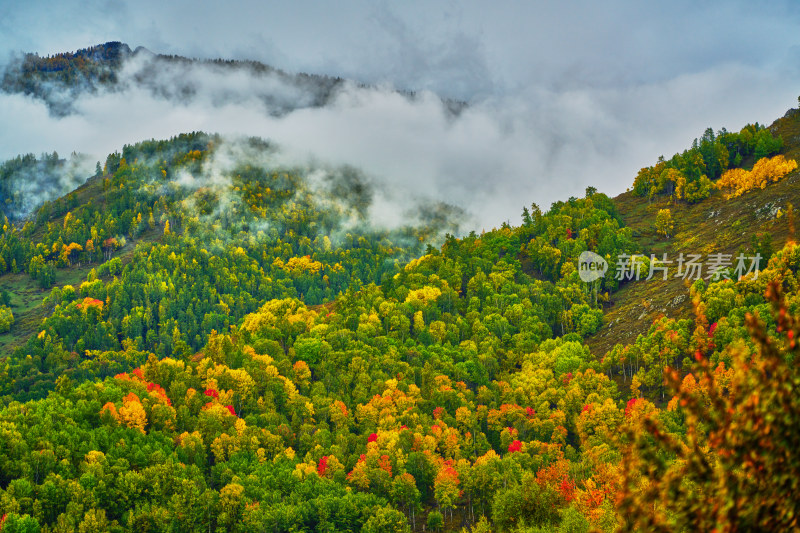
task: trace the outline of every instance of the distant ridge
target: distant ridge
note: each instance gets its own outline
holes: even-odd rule
[[[115,90],[127,87],[127,81],[149,89],[155,94],[181,99],[193,94],[192,87],[174,87],[175,79],[161,80],[158,75],[168,67],[183,68],[202,66],[221,69],[244,70],[256,77],[263,77],[279,84],[279,91],[267,84],[259,95],[272,115],[280,116],[296,109],[325,106],[331,102],[341,87],[347,83],[367,90],[370,85],[336,76],[302,73],[289,73],[258,61],[217,59],[198,59],[181,56],[154,53],[141,45],[132,50],[128,44],[117,41],[112,41],[71,52],[65,52],[43,57],[35,53],[27,53],[12,60],[0,77],[0,90],[7,93],[25,94],[45,101],[53,114],[60,116],[72,114],[74,100],[82,94],[95,92],[100,89]],[[141,59],[130,81],[119,78],[125,62],[130,59]],[[457,114],[467,106],[466,102],[443,98],[442,103],[450,113]],[[396,90],[409,99],[416,98],[416,91]],[[284,93],[288,90],[293,96],[287,100]]]

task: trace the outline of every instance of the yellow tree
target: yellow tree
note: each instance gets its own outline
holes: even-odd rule
[[[674,226],[674,222],[671,211],[670,209],[660,209],[657,214],[655,224],[657,233],[668,239],[672,233]]]
[[[442,464],[434,481],[434,493],[439,506],[446,512],[449,508],[452,519],[452,510],[455,506],[460,494],[460,482],[458,474],[451,461],[447,461]]]
[[[130,393],[123,398],[123,405],[118,411],[120,422],[130,428],[135,428],[144,433],[147,423],[147,417],[146,412],[140,401],[139,397],[135,393]]]

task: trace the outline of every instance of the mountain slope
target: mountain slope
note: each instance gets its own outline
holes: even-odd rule
[[[800,206],[800,172],[793,172],[781,181],[737,198],[727,199],[724,191],[714,190],[709,198],[695,204],[671,201],[665,198],[658,198],[651,203],[629,191],[614,198],[624,224],[633,230],[633,237],[643,255],[660,257],[666,253],[668,260],[673,261],[669,280],[663,282],[660,271],[652,280],[626,283],[611,298],[610,304],[605,310],[604,329],[587,340],[596,357],[601,357],[616,344],[629,344],[648,330],[653,320],[662,315],[675,318],[692,318],[692,306],[685,280],[674,276],[677,272],[677,260],[680,254],[701,254],[704,262],[710,254],[720,253],[733,255],[733,261],[743,250],[748,256],[756,251],[769,249],[778,250],[787,242],[798,238],[792,227],[793,220],[785,214],[789,205]],[[784,140],[784,147],[781,151],[786,157],[800,160],[800,112],[794,109],[770,125],[769,130]],[[658,210],[670,208],[675,222],[674,234],[668,239],[657,235],[655,222]],[[613,274],[615,264],[608,266]],[[760,266],[766,268],[766,259]]]
[[[0,285],[8,288],[16,317],[0,359],[0,531],[461,531],[611,531],[659,522],[665,532],[731,520],[722,510],[735,509],[741,529],[797,523],[797,501],[776,497],[776,489],[797,484],[798,403],[790,388],[799,381],[796,337],[800,323],[800,247],[794,245],[789,204],[797,201],[798,172],[732,200],[713,189],[706,200],[696,186],[691,200],[657,191],[649,199],[627,193],[613,199],[588,187],[584,197],[524,209],[521,224],[457,237],[461,213],[448,204],[410,206],[406,225],[385,228],[369,217],[377,194],[357,168],[287,168],[269,142],[255,138],[235,141],[197,131],[167,140],[142,142],[108,155],[104,167],[75,192],[41,206],[22,228],[4,219],[0,236]],[[632,254],[737,253],[775,254],[760,276],[685,286],[682,280],[625,282],[613,279],[614,258]],[[783,140],[783,155],[800,157],[800,114],[790,113],[771,127]],[[589,249],[611,260],[611,273],[590,285],[581,280],[578,257]],[[669,240],[654,230],[657,212],[670,208],[676,224]],[[691,474],[692,484],[662,485],[660,471]],[[707,471],[741,487],[741,497],[718,489]],[[756,149],[733,161],[735,167],[755,164]],[[635,503],[643,488],[669,496]],[[679,399],[664,383],[665,376],[684,387]],[[695,171],[703,160],[695,157],[685,168]],[[768,350],[769,373],[760,371]],[[621,501],[640,513],[626,514]],[[709,180],[697,171],[695,184]]]

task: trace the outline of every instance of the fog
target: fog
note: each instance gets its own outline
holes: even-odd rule
[[[43,101],[19,95],[0,94],[0,160],[30,152],[84,152],[97,161],[126,144],[198,130],[230,136],[255,135],[277,143],[285,165],[354,166],[382,192],[371,211],[388,221],[403,219],[406,201],[444,201],[465,209],[470,220],[465,229],[489,229],[507,221],[517,224],[523,206],[536,202],[545,209],[552,202],[582,195],[588,185],[614,196],[630,186],[639,168],[685,148],[708,127],[737,130],[749,122],[771,122],[797,103],[798,88],[796,10],[791,3],[778,3],[758,14],[745,4],[715,4],[719,10],[680,4],[670,8],[646,9],[633,2],[618,2],[604,10],[584,1],[576,11],[539,4],[535,9],[508,3],[482,17],[474,3],[434,8],[414,2],[402,8],[347,1],[339,12],[289,10],[244,3],[235,8],[186,9],[181,21],[175,6],[155,17],[147,15],[147,2],[114,10],[101,1],[69,31],[48,18],[28,34],[18,30],[48,6],[72,20],[63,7],[40,3],[13,9],[0,25],[5,48],[54,54],[117,38],[158,52],[267,61],[282,69],[346,76],[371,86],[349,83],[339,87],[322,106],[313,107],[314,94],[274,76],[263,76],[244,70],[235,73],[206,64],[162,66],[147,70],[149,59],[142,54],[124,67],[121,89],[78,96],[69,115],[53,115]],[[456,116],[446,110],[439,96],[466,100],[469,105]],[[418,91],[413,99],[396,92],[398,88]]]

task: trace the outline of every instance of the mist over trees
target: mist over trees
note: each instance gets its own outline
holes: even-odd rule
[[[613,199],[590,185],[582,195],[543,206],[528,198],[519,219],[482,232],[464,230],[468,214],[455,203],[411,198],[390,217],[380,212],[392,203],[381,182],[361,168],[292,159],[273,141],[195,132],[129,144],[96,163],[52,154],[18,156],[0,167],[0,471],[0,531],[501,531],[580,531],[791,530],[798,526],[797,476],[798,362],[800,256],[791,202],[798,167],[780,136],[755,123],[735,133],[708,129],[688,150],[639,171],[630,194]],[[759,271],[740,272],[732,263],[711,273],[685,281],[692,314],[641,313],[639,334],[597,352],[598,338],[625,317],[620,307],[647,308],[672,279],[649,280],[650,292],[636,292],[634,276],[614,271],[621,258],[644,258],[633,266],[652,278],[658,252],[672,245],[715,250],[713,237],[687,233],[681,213],[715,230],[720,202],[746,212],[727,230],[750,238],[741,255],[764,258]],[[196,63],[110,44],[48,58],[25,57],[3,87],[47,100],[55,113],[70,114],[69,101],[61,108],[47,88],[58,83],[79,91],[112,90],[121,68],[140,60],[141,85],[159,93],[157,61],[192,70]],[[305,90],[302,76],[287,76],[262,65],[209,62],[208,68],[249,69]],[[584,280],[579,257],[589,250],[610,266],[608,276]],[[315,98],[340,82],[313,79],[307,105],[322,105]],[[783,186],[780,206],[743,204]],[[164,98],[191,98],[191,84],[169,86]],[[756,231],[758,216],[773,233]],[[38,190],[70,190],[47,198]]]

